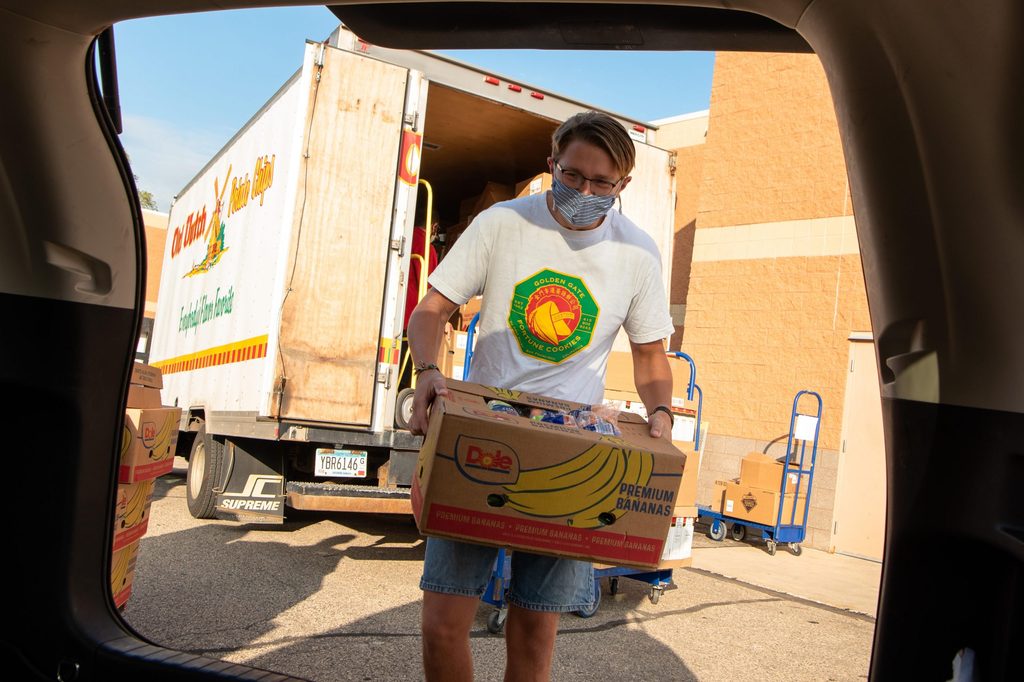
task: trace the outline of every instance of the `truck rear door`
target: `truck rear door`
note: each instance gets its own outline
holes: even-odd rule
[[[371,425],[383,302],[387,275],[408,74],[408,69],[342,50],[327,48],[310,94],[306,155],[300,178],[281,318],[276,376],[280,386],[277,414],[283,418],[366,426]]]

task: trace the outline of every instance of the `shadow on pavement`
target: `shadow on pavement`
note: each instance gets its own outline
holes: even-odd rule
[[[419,624],[421,602],[417,600],[358,620],[347,626],[318,634],[272,641],[273,651],[246,661],[252,665],[316,681],[327,680],[353,681],[422,679]],[[552,672],[552,680],[632,680],[653,678],[687,681],[698,679],[671,649],[636,626],[658,619],[662,614],[638,614],[634,609],[646,597],[645,593],[621,594],[615,598],[609,597],[595,616],[586,620],[569,613],[562,616]],[[502,680],[505,660],[505,644],[503,636],[490,634],[485,627],[492,607],[481,603],[469,644],[474,655],[475,680]],[[678,610],[663,615],[679,614]]]

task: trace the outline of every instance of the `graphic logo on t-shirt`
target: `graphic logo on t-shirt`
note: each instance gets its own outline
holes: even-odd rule
[[[522,352],[526,355],[553,363],[560,363],[590,345],[599,314],[599,307],[583,280],[577,277],[545,269],[516,284],[508,322]]]

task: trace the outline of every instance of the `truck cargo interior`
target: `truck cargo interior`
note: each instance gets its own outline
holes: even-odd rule
[[[458,221],[460,203],[480,195],[489,181],[513,186],[546,170],[545,160],[550,153],[549,137],[558,123],[531,113],[437,84],[432,83],[429,87],[421,176],[429,179],[433,189],[437,211],[444,227]]]
[[[964,3],[957,0],[667,0],[663,2],[370,2],[331,4],[330,10],[359,37],[380,50],[528,49],[557,50],[694,50],[814,53],[820,59],[832,96],[856,214],[856,235],[867,295],[884,424],[887,505],[881,583],[869,679],[1011,680],[1024,630],[1024,513],[1017,499],[1024,475],[1023,316],[1024,203],[1020,199],[1023,41],[1024,10],[1017,0]],[[131,19],[263,6],[302,6],[288,0],[154,0],[150,1],[0,0],[0,82],[6,97],[0,120],[0,344],[7,361],[0,372],[11,558],[0,644],[0,677],[7,679],[292,679],[256,668],[164,647],[131,629],[113,603],[110,579],[119,460],[135,354],[144,320],[147,245],[138,186],[121,140],[115,25]],[[291,403],[273,363],[292,363],[293,386],[331,397],[340,379],[320,374],[315,363],[334,342],[331,331],[359,315],[371,328],[336,375],[367,388],[345,423],[367,431],[333,453],[351,457],[349,446],[368,450],[384,497],[412,470],[418,443],[383,411],[399,394],[398,378],[377,371],[382,339],[402,336],[396,299],[356,292],[348,306],[331,297],[291,318],[284,345],[250,398],[261,405],[224,411],[218,423],[184,410],[189,443],[220,476],[234,464],[232,436],[243,445],[260,437],[285,441],[309,470],[315,450],[338,441],[318,416],[288,422],[281,411],[306,409],[298,392]],[[443,230],[455,227],[490,181],[512,187],[542,172],[556,118],[476,95],[442,80],[422,84],[427,100],[421,176],[430,177]],[[365,265],[373,278],[399,280],[399,248],[389,232],[393,215],[413,210],[415,195],[396,192],[391,178],[375,190],[387,198],[387,222],[366,230]],[[321,225],[320,257],[298,275],[332,286],[323,266],[342,245]],[[364,159],[394,168],[403,118],[375,123],[395,130],[393,155],[364,138]],[[249,480],[271,477],[284,454],[253,454]],[[206,513],[222,490],[199,472],[195,489]],[[308,494],[305,481],[288,490],[279,476],[275,499]],[[283,264],[276,275],[257,273],[287,299]],[[322,215],[348,206],[340,192]],[[405,80],[395,79],[396,102],[407,96]],[[266,352],[266,338],[252,342],[250,352]],[[223,59],[242,69],[243,55]],[[679,87],[666,73],[665,88]]]

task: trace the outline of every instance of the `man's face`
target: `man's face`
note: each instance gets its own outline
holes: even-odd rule
[[[561,182],[585,194],[617,195],[627,186],[631,178],[621,176],[612,159],[602,148],[580,140],[573,140],[563,151],[559,159],[547,158],[550,172],[558,177]],[[598,186],[601,181],[614,185],[610,189]]]

